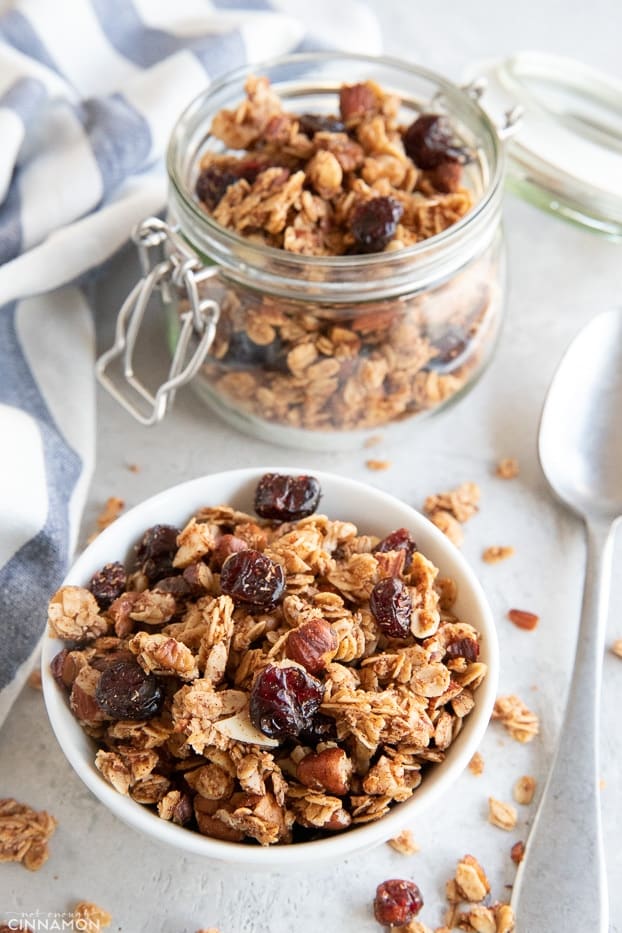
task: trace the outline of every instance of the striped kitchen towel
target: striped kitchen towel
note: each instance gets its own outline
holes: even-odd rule
[[[329,47],[377,53],[380,39],[373,14],[356,0],[202,0],[0,0],[0,724],[24,681],[43,630],[46,602],[61,580],[71,558],[93,463],[95,436],[93,372],[93,331],[89,308],[76,282],[120,248],[139,219],[162,210],[166,190],[162,156],[172,125],[184,106],[216,77],[236,66],[302,48]]]

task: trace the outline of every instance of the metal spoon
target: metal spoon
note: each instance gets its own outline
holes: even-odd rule
[[[584,519],[587,535],[587,561],[583,601],[574,668],[557,751],[527,844],[526,855],[518,871],[512,899],[519,933],[608,933],[608,900],[598,785],[598,732],[602,669],[612,558],[613,531],[622,510],[622,308],[598,314],[574,339],[559,365],[544,405],[539,434],[539,459],[549,484],[565,504]]]

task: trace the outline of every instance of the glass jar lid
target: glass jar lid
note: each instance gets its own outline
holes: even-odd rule
[[[498,123],[501,114],[520,106],[523,111],[522,118],[507,145],[508,166],[507,179],[508,187],[527,200],[570,221],[617,240],[622,239],[622,82],[574,60],[536,52],[520,52],[505,60],[488,62],[475,66],[473,73],[486,79],[486,89],[479,103]]]

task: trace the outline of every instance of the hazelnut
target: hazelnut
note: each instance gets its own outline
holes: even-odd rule
[[[231,554],[244,550],[248,550],[248,544],[243,539],[231,534],[225,534],[218,538],[213,553],[212,557],[215,567],[220,568],[224,562]]]
[[[340,796],[346,794],[349,790],[353,767],[351,761],[342,749],[335,747],[329,747],[318,753],[311,753],[307,755],[298,763],[296,777],[305,786],[317,791],[326,792]]]
[[[309,673],[314,674],[323,671],[336,655],[338,648],[338,640],[336,634],[328,622],[323,619],[312,619],[289,632],[286,644],[286,657],[302,665]]]

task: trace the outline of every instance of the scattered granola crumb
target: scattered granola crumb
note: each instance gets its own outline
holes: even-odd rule
[[[0,799],[0,862],[16,861],[21,863],[28,869],[34,871],[39,870],[48,858],[49,853],[47,844],[56,829],[57,822],[47,811],[36,811],[27,805],[23,804],[12,798]]]
[[[516,864],[520,864],[524,857],[525,851],[525,846],[523,841],[519,839],[512,847],[510,853],[512,861]]]
[[[429,515],[438,510],[448,511],[458,522],[463,523],[467,521],[477,512],[481,493],[478,485],[473,482],[464,482],[454,489],[427,497],[424,503],[424,512]]]
[[[87,901],[82,901],[77,904],[73,912],[73,918],[78,929],[87,929],[93,931],[97,931],[109,926],[112,921],[112,916],[102,908],[95,904]]]
[[[490,823],[506,831],[511,831],[516,826],[517,820],[517,810],[510,804],[500,801],[493,797],[489,797],[489,809],[488,818]]]
[[[35,690],[41,691],[42,687],[41,672],[38,667],[31,671],[27,679],[27,683],[29,687]]]
[[[482,774],[484,770],[484,760],[482,756],[478,751],[472,757],[468,765],[469,771],[476,776],[478,776]]]
[[[455,892],[460,898],[470,902],[481,902],[490,891],[490,884],[480,863],[472,855],[466,854],[458,863],[455,874]],[[450,902],[454,902],[449,896]]]
[[[492,908],[495,914],[496,928],[495,933],[512,933],[515,928],[515,919],[513,910],[509,904],[495,904]]]
[[[611,646],[611,652],[618,657],[622,658],[622,638],[621,638],[614,641]]]
[[[490,546],[483,551],[482,558],[486,563],[496,563],[504,560],[514,555],[514,548],[510,546]]]
[[[536,628],[539,621],[539,616],[533,613],[524,610],[514,609],[510,609],[508,612],[508,619],[519,628],[530,631]]]
[[[497,463],[495,471],[496,476],[503,479],[512,479],[518,476],[520,471],[518,460],[514,458],[503,458]]]
[[[598,785],[600,790],[604,790],[606,786],[606,782],[605,779],[601,778],[602,779],[599,779]]]
[[[517,695],[505,695],[497,698],[492,715],[492,720],[499,720],[514,740],[523,743],[531,741],[539,732],[539,723],[538,716],[529,709]]]
[[[517,780],[514,786],[513,795],[516,802],[523,805],[528,805],[532,802],[537,784],[536,779],[529,775],[524,775]]]
[[[463,542],[463,533],[460,525],[465,522],[477,512],[480,495],[480,490],[477,484],[472,482],[466,482],[452,490],[427,497],[424,503],[424,512],[433,523],[459,548]]]
[[[140,469],[139,465],[134,463],[129,463],[131,464],[127,464],[127,469],[131,472],[135,474],[139,473]]]
[[[97,530],[90,535],[87,543],[91,543],[96,537],[119,517],[125,506],[124,500],[118,497],[112,496],[108,498],[104,507],[96,519],[97,526]]]
[[[413,833],[407,829],[401,832],[394,838],[389,840],[388,843],[391,847],[401,854],[406,855],[411,855],[421,850],[414,840]]]
[[[477,905],[464,912],[458,914],[456,921],[459,928],[466,931],[480,933],[496,933],[496,923],[494,913],[492,909],[483,905]]]
[[[373,434],[365,440],[363,446],[368,449],[378,445],[382,442],[383,438],[383,434]]]
[[[390,468],[392,464],[389,460],[372,459],[368,459],[365,464],[368,469],[372,471],[384,471]]]

